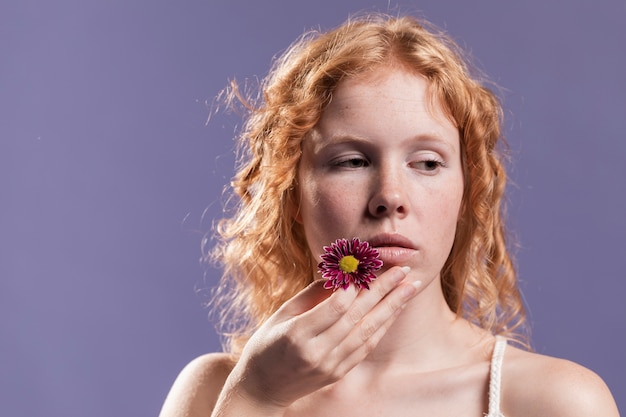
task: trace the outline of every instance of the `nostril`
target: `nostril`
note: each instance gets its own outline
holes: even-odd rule
[[[383,217],[391,215],[406,215],[408,208],[403,201],[405,197],[399,192],[380,192],[373,196],[368,205],[368,210],[371,215],[379,217]]]

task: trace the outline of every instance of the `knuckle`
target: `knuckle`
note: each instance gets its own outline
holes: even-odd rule
[[[345,374],[345,373],[340,371],[340,370],[336,368],[331,371],[331,372],[326,375],[329,375],[327,379],[328,383],[334,383],[342,379]]]
[[[357,307],[354,306],[348,310],[347,315],[350,324],[355,325],[363,318],[363,314],[361,310]]]
[[[363,343],[368,343],[368,342],[376,332],[379,326],[375,323],[369,320],[364,320],[359,328],[360,337]]]
[[[345,375],[342,371],[340,366],[341,362],[339,364],[328,360],[324,360],[319,363],[315,369],[315,376],[320,380],[324,381],[325,384],[333,383],[341,379]]]
[[[300,349],[297,356],[298,360],[294,362],[294,370],[298,373],[311,374],[315,375],[323,372],[323,363],[322,359],[315,351],[311,351],[306,349]]]
[[[310,372],[316,374],[320,374],[318,373],[325,374],[325,363],[320,355],[312,352],[306,357],[306,369]]]
[[[386,296],[392,288],[389,284],[385,283],[383,283],[383,285],[376,286],[376,292],[380,299]]]
[[[389,314],[389,315],[393,315],[401,306],[402,305],[399,300],[395,300],[392,298],[388,297],[384,300],[384,304]]]
[[[363,347],[365,356],[369,355],[375,348],[377,344],[378,341],[373,338],[368,338],[364,343]]]
[[[348,306],[343,302],[336,297],[335,297],[331,299],[330,304],[330,308],[332,312],[334,312],[337,316],[341,316],[345,314],[348,310]]]
[[[301,348],[302,332],[299,327],[295,322],[285,323],[283,331],[280,337],[282,344],[286,349],[299,351]]]
[[[319,374],[324,376],[324,379],[334,379],[336,375],[336,370],[337,372],[336,366],[329,361],[323,361],[316,366],[316,370]]]
[[[327,383],[331,383],[335,382],[339,380],[345,375],[345,371],[341,368],[343,368],[343,361],[336,363],[329,361],[325,361],[321,367],[323,372],[324,378]]]
[[[345,376],[352,367],[352,363],[346,363],[346,361],[344,360],[336,366],[328,376],[331,381],[331,382],[335,382],[339,380]]]

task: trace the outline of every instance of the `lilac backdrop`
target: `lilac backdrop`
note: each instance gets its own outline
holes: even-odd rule
[[[220,346],[196,289],[211,286],[219,273],[210,269],[205,279],[198,261],[201,235],[221,212],[221,190],[232,174],[231,135],[238,122],[233,116],[219,116],[206,125],[207,105],[232,76],[242,80],[264,75],[273,56],[307,28],[336,26],[355,10],[388,10],[387,1],[284,1],[42,0],[3,0],[0,4],[0,415],[5,416],[155,416],[177,372],[192,358]],[[502,86],[507,112],[507,134],[513,153],[510,219],[520,245],[518,260],[521,281],[534,329],[534,345],[539,352],[572,359],[603,375],[623,412],[626,408],[626,272],[626,185],[626,48],[626,2],[622,0],[574,1],[426,1],[400,3],[400,10],[416,10],[446,29],[470,51],[487,74]]]

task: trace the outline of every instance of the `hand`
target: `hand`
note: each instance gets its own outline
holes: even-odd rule
[[[371,289],[358,291],[354,288],[332,292],[322,288],[322,281],[316,281],[288,301],[267,320],[252,337],[246,346],[238,363],[231,374],[227,383],[241,396],[259,404],[285,408],[298,399],[340,379],[359,363],[374,349],[407,302],[417,294],[417,284],[403,282],[409,268],[394,267],[383,273],[370,285]]]

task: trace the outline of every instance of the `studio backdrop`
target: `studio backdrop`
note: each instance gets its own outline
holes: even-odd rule
[[[193,358],[221,347],[204,303],[221,272],[199,264],[201,240],[223,213],[224,189],[233,175],[233,137],[241,122],[235,113],[220,112],[207,122],[215,97],[232,78],[253,84],[268,71],[272,60],[306,29],[330,29],[360,11],[413,12],[443,28],[473,56],[475,62],[497,85],[505,107],[506,133],[511,155],[508,214],[523,293],[533,331],[533,346],[538,352],[573,360],[601,374],[611,389],[623,414],[626,410],[626,198],[626,2],[622,0],[570,1],[431,0],[390,2],[386,0],[315,1],[193,0],[3,0],[0,4],[0,416],[156,416],[177,373]]]

